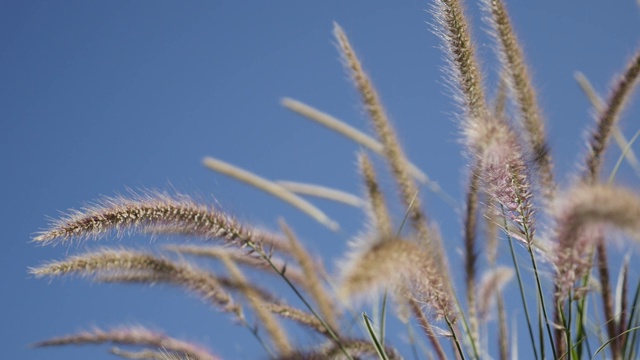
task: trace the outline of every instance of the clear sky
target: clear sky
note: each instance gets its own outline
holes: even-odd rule
[[[363,130],[371,130],[341,65],[331,32],[333,20],[343,26],[377,87],[411,159],[459,200],[466,184],[466,171],[453,115],[456,110],[442,75],[443,58],[437,37],[429,30],[434,18],[426,11],[429,1],[335,1],[99,1],[0,1],[0,158],[1,224],[4,231],[0,247],[0,340],[3,358],[22,359],[113,358],[102,348],[27,349],[28,343],[98,325],[141,324],[164,330],[172,335],[200,342],[225,358],[252,358],[261,352],[251,334],[194,297],[174,288],[97,285],[81,280],[38,280],[27,274],[27,267],[106,245],[144,247],[150,242],[141,235],[71,246],[41,247],[29,242],[35,232],[47,226],[47,218],[101,197],[141,188],[174,189],[220,205],[243,220],[275,228],[277,217],[284,216],[312,251],[329,257],[324,261],[330,269],[350,238],[363,229],[364,216],[357,210],[320,200],[316,204],[341,223],[343,231],[336,235],[268,195],[204,169],[200,160],[209,154],[270,178],[312,182],[359,194],[361,187],[355,164],[356,145],[280,107],[280,98],[288,95],[328,112]],[[592,121],[589,104],[572,78],[575,71],[583,71],[602,94],[640,43],[640,12],[635,1],[539,1],[508,1],[514,23],[525,49],[548,121],[549,137],[560,180],[567,184],[584,152],[583,134]],[[424,192],[428,216],[440,224],[453,270],[460,269],[461,226],[456,213],[434,195]],[[494,95],[498,69],[475,0],[466,6],[472,15],[489,94]],[[629,108],[621,126],[629,138],[638,128],[638,106]],[[638,179],[624,166],[619,181],[637,187]],[[609,154],[608,172],[620,151],[615,148]],[[151,246],[168,242],[158,238]]]

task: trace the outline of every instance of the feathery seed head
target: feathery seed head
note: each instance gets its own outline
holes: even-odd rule
[[[234,218],[223,212],[209,206],[197,203],[185,195],[170,195],[158,192],[150,192],[143,195],[134,195],[130,198],[119,197],[105,198],[96,205],[86,207],[81,211],[72,210],[69,215],[53,222],[50,228],[41,233],[32,240],[45,244],[69,241],[73,239],[97,239],[111,233],[121,237],[126,233],[173,234],[193,236],[209,239],[222,239],[242,246],[259,247],[263,246],[286,250],[286,244],[277,236],[261,231],[242,226]]]
[[[555,260],[556,272],[556,282],[561,298],[566,297],[571,290],[575,281],[583,277],[589,269],[591,262],[589,256],[593,250],[596,240],[605,235],[603,226],[609,225],[625,232],[636,239],[640,239],[640,196],[636,193],[623,188],[606,185],[581,185],[571,189],[557,207],[556,214],[556,256]]]
[[[99,328],[95,328],[90,331],[86,331],[75,334],[50,339],[33,344],[34,347],[43,347],[69,345],[99,344],[106,343],[125,345],[150,346],[159,350],[175,352],[190,359],[199,360],[213,360],[218,358],[199,345],[194,344],[173,338],[158,332],[150,330],[142,326],[128,326],[126,327],[116,328],[109,330],[103,330]]]
[[[411,296],[433,308],[438,317],[447,316],[451,321],[455,317],[451,298],[445,283],[445,277],[442,270],[437,268],[436,261],[419,242],[389,238],[354,246],[354,250],[343,263],[341,267],[341,282],[339,293],[343,298],[361,298],[368,295],[376,294],[386,289],[396,292],[408,291]]]

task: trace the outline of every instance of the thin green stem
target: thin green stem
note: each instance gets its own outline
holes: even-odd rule
[[[459,299],[455,291],[452,291],[452,295],[456,302],[457,307],[459,311],[463,326],[469,342],[471,345],[475,358],[479,360],[480,358],[476,343],[471,335],[471,329],[464,313]]]
[[[258,332],[258,331],[257,327],[253,326],[252,326],[244,319],[240,319],[240,323],[249,330],[263,348],[267,353],[270,359],[276,359],[276,354],[270,349],[266,343],[262,338]]]
[[[388,294],[388,293],[386,289],[385,290],[383,300],[381,308],[380,320],[379,331],[380,332],[379,339],[383,347],[384,346],[385,340],[386,315],[387,300]]]
[[[525,212],[527,208],[525,201],[520,194],[518,186],[514,186],[516,196],[516,200],[518,203],[518,208],[521,209],[522,225],[524,232],[528,252],[529,252],[532,265],[538,293],[538,298],[540,302],[544,318],[546,328],[554,358],[554,360],[558,358],[554,343],[552,330],[546,308],[545,299],[540,279],[539,272],[532,245],[533,243],[533,235],[529,227],[529,223]],[[540,342],[543,342],[542,338]],[[516,183],[514,179],[514,184]],[[544,355],[542,355],[543,359]]]
[[[613,184],[614,179],[623,161],[626,157],[629,152],[630,151],[633,144],[637,139],[640,135],[640,130],[638,130],[625,146],[612,171],[612,172],[609,177],[608,182],[609,184]]]
[[[540,359],[535,345],[535,340],[531,323],[530,315],[528,309],[524,288],[520,271],[513,243],[513,240],[509,233],[507,220],[503,205],[500,205],[504,222],[504,225],[510,248],[510,252],[518,281],[519,289],[527,323],[528,330],[535,359]]]
[[[457,336],[456,331],[449,319],[445,315],[445,320],[451,332],[457,350],[460,356],[461,360],[466,360],[465,356],[460,343]]]
[[[546,309],[544,297],[540,279],[539,272],[533,251],[530,245],[528,248],[532,263],[539,297],[541,302],[541,306],[545,322],[547,333],[549,337],[550,342],[552,351],[555,359],[557,359],[557,355],[554,342],[553,341],[553,336],[549,320]]]
[[[363,311],[362,316],[364,320],[366,328],[375,348],[378,355],[381,360],[389,360],[387,355],[382,344],[376,336],[370,319],[367,314]]]
[[[295,285],[288,279],[283,270],[277,268],[266,253],[252,242],[248,241],[247,245],[260,254],[263,259],[265,259],[273,270],[281,277],[294,292],[298,298],[302,301],[305,306],[320,322],[330,336],[336,343],[340,349],[345,355],[347,359],[354,360],[350,354],[347,351],[337,335],[334,331],[299,291]]]

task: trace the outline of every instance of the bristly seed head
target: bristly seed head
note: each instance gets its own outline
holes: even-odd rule
[[[74,239],[97,239],[110,233],[122,236],[127,232],[136,233],[140,232],[150,234],[173,234],[194,236],[209,239],[223,239],[241,246],[251,245],[252,248],[264,244],[278,248],[284,243],[276,236],[258,231],[253,231],[241,225],[229,215],[209,206],[197,203],[185,195],[171,196],[165,193],[151,192],[142,195],[134,194],[131,198],[117,197],[104,199],[95,205],[84,208],[80,211],[72,210],[69,215],[53,222],[51,228],[42,232],[32,240],[45,244],[68,241]]]

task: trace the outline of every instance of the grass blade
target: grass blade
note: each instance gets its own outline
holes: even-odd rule
[[[377,337],[374,330],[370,319],[364,311],[362,315],[369,335],[375,347],[379,357],[382,360],[389,360],[383,347],[383,346]]]

